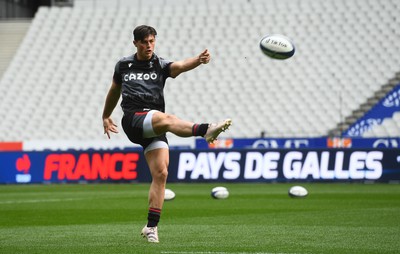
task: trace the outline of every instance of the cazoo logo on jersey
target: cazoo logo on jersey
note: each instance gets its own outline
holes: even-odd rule
[[[133,73],[125,74],[124,77],[124,81],[139,80],[156,80],[158,76],[157,74],[153,72],[154,73]]]

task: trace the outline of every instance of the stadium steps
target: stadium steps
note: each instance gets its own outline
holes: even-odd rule
[[[327,134],[330,136],[341,136],[344,131],[345,131],[360,118],[364,116],[369,110],[383,98],[385,97],[387,93],[391,91],[396,85],[400,83],[400,71],[396,73],[394,78],[390,79],[387,83],[382,86],[380,90],[376,91],[373,96],[367,99],[367,101],[361,104],[359,108],[353,111],[351,115],[346,117],[343,122],[338,123],[336,127]]]
[[[31,23],[31,19],[18,19],[16,20],[9,20],[11,21],[6,20],[0,21],[0,38],[2,38],[0,44],[0,77],[1,77],[9,65],[14,55],[17,51],[19,46],[25,35]]]

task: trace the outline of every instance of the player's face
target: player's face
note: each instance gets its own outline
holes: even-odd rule
[[[150,35],[148,36],[142,40],[133,42],[135,46],[137,49],[137,54],[138,60],[149,60],[152,56],[154,51],[155,43],[155,37],[152,35]]]

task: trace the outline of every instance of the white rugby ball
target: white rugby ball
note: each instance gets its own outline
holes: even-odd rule
[[[261,49],[264,54],[272,58],[281,60],[289,58],[293,56],[295,52],[295,47],[291,40],[287,37],[283,35],[277,34],[273,34],[271,35],[267,35],[262,38],[259,44]]]
[[[289,190],[288,194],[289,194],[290,197],[306,197],[308,194],[308,190],[301,186],[292,186]]]
[[[217,187],[213,188],[211,192],[211,196],[216,199],[225,199],[229,197],[229,192],[227,188],[219,186],[220,187]]]
[[[173,200],[175,197],[176,196],[174,192],[173,191],[169,189],[165,189],[165,193],[164,200],[169,201],[169,200]]]

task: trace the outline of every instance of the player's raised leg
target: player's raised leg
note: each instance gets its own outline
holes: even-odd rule
[[[183,120],[179,118],[174,115],[163,113],[158,111],[154,111],[152,118],[152,126],[155,134],[159,135],[164,133],[169,132],[181,137],[200,136],[204,137],[207,142],[211,143],[215,141],[220,133],[228,129],[232,123],[231,119],[227,119],[219,123],[215,123],[210,124],[206,123],[198,124],[188,121]]]

